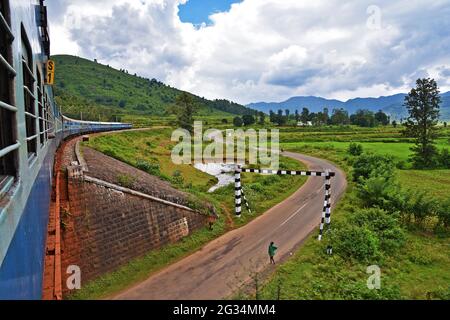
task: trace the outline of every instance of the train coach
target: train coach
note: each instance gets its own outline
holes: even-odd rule
[[[54,100],[54,94],[48,78],[46,65],[50,56],[50,41],[46,7],[43,0],[0,0],[0,299],[40,299],[42,295],[42,286],[47,230],[55,153],[62,140],[73,135],[95,132],[127,129],[131,128],[131,124],[83,121],[71,119],[62,115]]]

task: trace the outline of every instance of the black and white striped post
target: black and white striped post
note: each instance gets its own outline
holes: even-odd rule
[[[331,222],[331,176],[329,171],[328,169],[325,173],[325,197],[323,209],[322,213],[322,217],[320,227],[318,240],[320,241],[322,240],[325,223],[326,223],[329,228],[329,226]]]
[[[241,180],[241,173],[271,174],[274,175],[293,175],[319,177],[325,177],[325,197],[321,220],[318,240],[321,241],[323,237],[323,231],[326,224],[328,228],[331,223],[331,178],[335,176],[335,173],[328,170],[324,171],[301,171],[283,170],[249,169],[241,168],[240,166],[236,166],[235,175],[235,192],[236,214],[239,218],[242,213],[242,199],[244,199],[248,211],[251,213],[248,202],[243,190]]]
[[[237,217],[241,217],[242,211],[242,197],[241,178],[241,168],[237,165],[235,169],[235,209],[236,215]]]
[[[242,200],[244,200],[246,207],[247,211],[251,214],[251,210],[247,199],[245,195],[241,180],[241,174],[242,170],[240,166],[236,166],[235,173],[235,199],[236,217],[240,217],[242,213]]]

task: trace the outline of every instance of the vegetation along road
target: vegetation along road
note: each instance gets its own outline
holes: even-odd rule
[[[278,248],[276,260],[280,261],[289,256],[319,225],[322,213],[324,193],[324,178],[318,177],[312,177],[301,188],[290,197],[240,229],[236,229],[209,243],[199,251],[172,265],[158,273],[136,286],[114,297],[116,299],[157,299],[187,299],[191,300],[202,299],[222,299],[230,296],[256,272],[261,272],[269,268],[269,258],[267,254],[267,248],[270,242],[274,241]],[[337,173],[332,182],[332,201],[334,205],[344,192],[347,185],[345,174],[327,161],[295,153],[285,153],[284,155],[304,162],[310,170],[322,171],[328,169]]]

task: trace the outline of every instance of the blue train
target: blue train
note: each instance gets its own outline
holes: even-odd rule
[[[62,115],[54,100],[52,88],[47,82],[46,64],[50,56],[50,41],[46,7],[43,0],[0,0],[0,299],[40,299],[42,295],[42,284],[52,179],[54,158],[57,147],[68,136],[93,132],[129,129],[131,124],[94,122],[73,120]]]

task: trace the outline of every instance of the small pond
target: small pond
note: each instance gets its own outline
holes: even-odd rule
[[[234,183],[234,177],[235,165],[233,164],[207,163],[209,164],[195,164],[194,167],[199,170],[215,177],[218,179],[218,183],[207,191],[211,193],[218,189]]]

